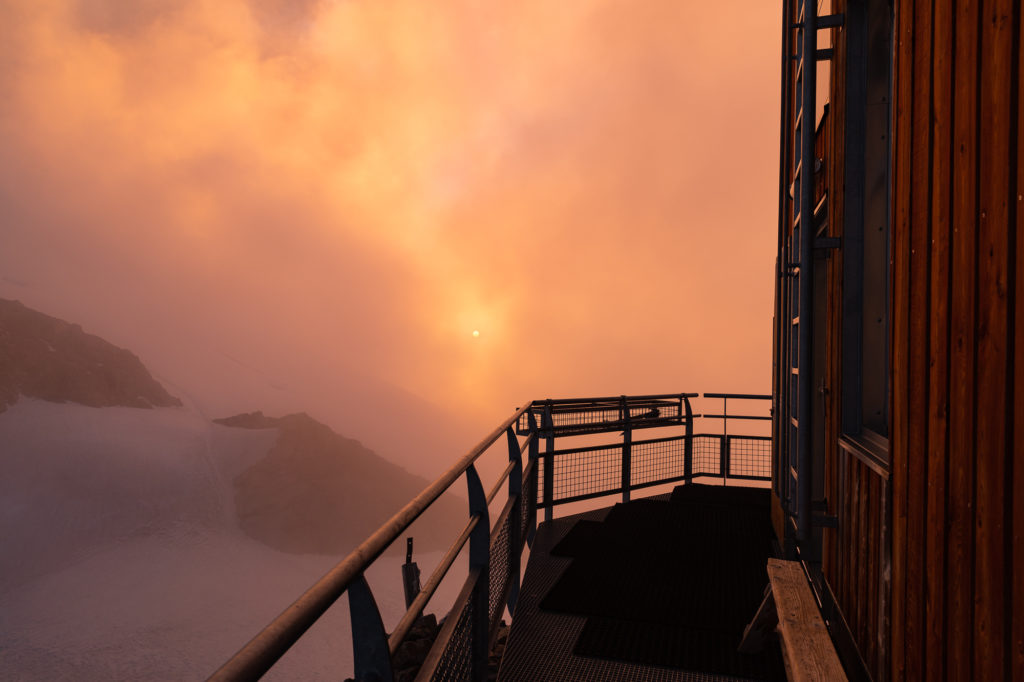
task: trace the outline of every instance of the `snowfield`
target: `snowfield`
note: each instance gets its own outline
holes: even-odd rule
[[[266,454],[276,439],[277,429],[251,430],[214,425],[193,405],[160,409],[95,408],[22,399],[0,415],[0,657],[0,678],[7,680],[203,680],[342,557],[286,554],[248,538],[236,525],[233,503],[233,477]],[[347,604],[344,596],[272,671],[267,679],[343,679],[351,674],[351,641]],[[403,611],[399,557],[384,556],[367,573],[389,630]],[[442,604],[449,604],[461,581],[453,574],[437,596]],[[442,553],[417,554],[424,581]]]

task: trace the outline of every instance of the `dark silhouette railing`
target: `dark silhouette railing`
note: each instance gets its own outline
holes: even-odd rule
[[[534,401],[520,408],[324,576],[210,677],[214,681],[259,679],[343,594],[348,593],[354,652],[354,673],[356,680],[393,680],[391,658],[405,639],[463,548],[468,544],[469,573],[415,680],[486,680],[488,659],[504,610],[513,615],[518,597],[522,553],[535,534],[537,507],[543,507],[546,519],[552,518],[555,506],[619,493],[628,502],[632,490],[709,477],[770,481],[770,436],[729,435],[728,419],[770,420],[768,415],[728,415],[728,399],[770,400],[770,396],[742,394],[703,394],[706,399],[723,399],[723,413],[703,417],[724,420],[721,434],[695,433],[691,400],[697,393]],[[363,573],[435,501],[464,475],[467,484],[469,519],[389,636]],[[505,434],[509,463],[486,494],[475,466],[479,458]],[[555,446],[558,438],[621,432],[621,441],[559,450]],[[684,433],[633,441],[635,430],[682,427]],[[489,506],[504,486],[508,497],[495,522],[490,524]]]

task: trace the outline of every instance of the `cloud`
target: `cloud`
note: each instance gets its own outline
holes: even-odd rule
[[[722,7],[680,2],[448,3],[336,0],[152,0],[130,3],[95,0],[26,0],[0,8],[0,143],[0,201],[5,207],[0,275],[34,285],[17,296],[111,333],[170,364],[189,348],[213,345],[300,386],[318,374],[365,374],[447,406],[471,398],[472,410],[495,417],[520,400],[542,395],[669,390],[768,389],[777,151],[778,16],[757,2]]]

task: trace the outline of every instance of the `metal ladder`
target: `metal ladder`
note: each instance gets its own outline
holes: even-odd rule
[[[812,317],[815,186],[816,159],[814,153],[816,105],[816,62],[832,59],[832,49],[817,49],[817,30],[842,26],[843,14],[817,16],[816,0],[787,0],[784,24],[784,48],[795,65],[795,79],[787,72],[784,76],[786,103],[792,97],[789,121],[793,149],[789,157],[792,182],[790,193],[793,203],[793,220],[790,233],[783,241],[781,288],[783,320],[780,329],[785,356],[785,376],[779,385],[783,404],[784,424],[780,433],[781,475],[780,494],[798,544],[811,538],[813,462],[812,458],[811,423],[813,391],[811,372],[812,356]],[[797,40],[790,40],[794,28],[797,32]]]

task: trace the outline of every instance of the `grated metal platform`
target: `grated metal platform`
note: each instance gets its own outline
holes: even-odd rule
[[[644,665],[625,661],[574,655],[573,650],[588,620],[584,616],[540,610],[540,604],[573,560],[569,557],[552,555],[551,551],[579,520],[603,521],[610,511],[611,507],[542,523],[538,529],[535,543],[531,551],[507,645],[497,679],[502,682],[583,681],[604,681],[698,682],[711,681],[733,682],[748,679],[653,665]],[[650,499],[668,500],[668,495]]]

